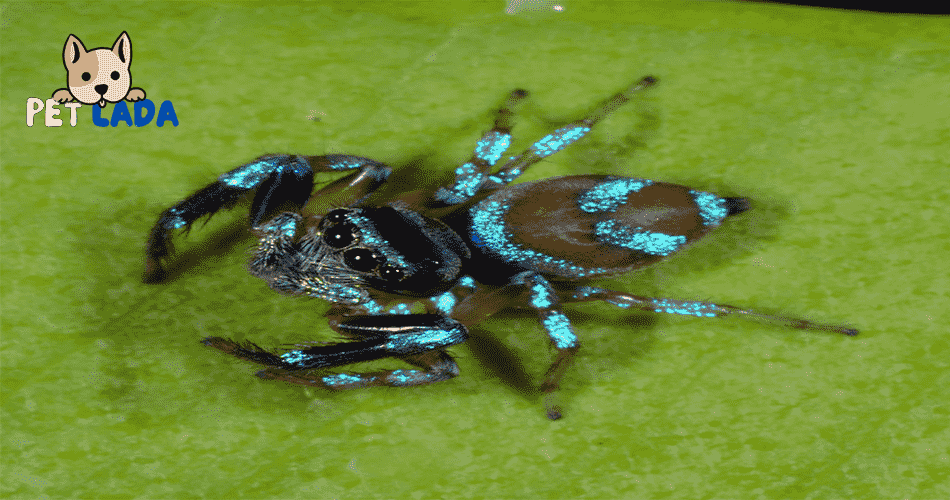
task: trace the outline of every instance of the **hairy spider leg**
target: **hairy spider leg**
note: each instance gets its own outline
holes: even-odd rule
[[[498,109],[493,128],[489,131],[477,142],[476,147],[470,160],[456,169],[456,181],[450,188],[440,187],[433,197],[437,200],[450,205],[462,203],[473,197],[481,188],[492,168],[511,144],[511,130],[514,124],[513,118],[515,111],[522,100],[528,96],[528,92],[522,89],[516,89],[510,93],[502,107]]]
[[[658,80],[651,76],[646,76],[626,89],[613,96],[600,106],[590,111],[585,118],[578,120],[556,130],[540,139],[518,156],[513,157],[500,168],[497,173],[488,176],[482,188],[486,189],[500,189],[514,180],[527,170],[532,165],[564,149],[589,133],[595,125],[621,106],[626,103],[637,93],[655,85]]]
[[[387,179],[391,171],[390,167],[370,159],[348,155],[304,156],[278,154],[266,155],[223,174],[214,182],[162,212],[151,231],[147,243],[144,282],[158,282],[165,278],[164,260],[173,252],[172,233],[180,228],[188,232],[195,220],[212,215],[220,210],[233,208],[239,201],[254,193],[250,211],[250,225],[255,227],[284,211],[299,211],[312,196],[315,172],[358,170],[322,189],[317,194],[331,193],[357,185],[357,192],[351,203],[355,203],[377,188]]]
[[[360,340],[292,349],[279,355],[266,350],[250,342],[241,343],[218,337],[210,337],[203,340],[204,344],[242,359],[270,366],[258,374],[260,378],[280,380],[291,383],[337,389],[349,389],[376,386],[407,387],[427,384],[450,379],[458,375],[460,369],[444,348],[464,342],[468,335],[467,330],[461,323],[441,315],[425,314],[421,315],[390,315],[349,317],[335,325],[334,329],[349,337]],[[336,367],[359,362],[375,360],[395,356],[424,370],[407,369],[386,370],[369,373],[337,373],[307,376],[294,373],[305,370]]]
[[[621,308],[707,318],[728,316],[733,315],[775,326],[785,326],[802,330],[823,331],[853,336],[859,333],[857,329],[845,326],[816,323],[808,320],[767,314],[727,305],[698,301],[690,301],[638,296],[602,288],[583,286],[579,286],[571,290],[559,292],[560,300],[565,303],[578,302],[603,301]]]

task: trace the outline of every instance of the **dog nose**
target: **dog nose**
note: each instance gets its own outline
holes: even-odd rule
[[[94,87],[94,88],[100,95],[104,95],[108,90],[108,85],[104,84],[99,84]]]

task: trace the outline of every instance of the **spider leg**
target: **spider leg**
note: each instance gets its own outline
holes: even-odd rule
[[[356,203],[377,188],[389,177],[390,167],[369,159],[348,155],[304,156],[278,154],[266,155],[223,174],[214,182],[162,212],[149,234],[147,245],[144,282],[160,282],[165,276],[164,262],[173,252],[172,234],[178,229],[189,230],[192,224],[200,218],[212,215],[220,210],[233,208],[238,202],[253,194],[250,212],[250,223],[253,228],[284,211],[298,212],[312,196],[315,172],[358,170],[320,190],[317,194],[332,193],[351,187],[356,188],[350,203]]]
[[[587,113],[585,118],[578,120],[556,130],[540,139],[518,156],[512,158],[507,162],[493,175],[488,176],[483,187],[491,190],[500,189],[521,175],[527,168],[543,159],[556,153],[577,141],[589,133],[596,124],[618,108],[629,101],[633,95],[652,86],[657,83],[657,79],[651,76],[647,76],[612,97],[603,104]]]
[[[579,286],[573,289],[559,292],[560,300],[565,303],[574,302],[604,301],[618,307],[663,313],[701,317],[723,317],[732,315],[772,325],[783,326],[804,330],[823,331],[853,336],[858,335],[858,330],[847,326],[822,324],[803,319],[767,314],[728,305],[697,301],[690,301],[639,296],[597,287]]]
[[[497,112],[493,128],[488,132],[477,142],[476,147],[470,160],[456,169],[456,179],[454,184],[449,188],[441,187],[435,194],[435,199],[449,205],[453,205],[465,202],[478,192],[493,167],[510,145],[514,111],[519,103],[528,95],[527,91],[520,89],[515,89],[508,97],[505,103]]]
[[[532,271],[525,271],[514,276],[508,284],[494,290],[479,290],[461,300],[452,310],[452,317],[468,327],[479,323],[501,309],[511,306],[523,306],[536,310],[540,323],[547,333],[557,353],[554,360],[546,373],[540,388],[543,393],[549,394],[557,390],[561,379],[572,363],[580,347],[578,339],[569,320],[561,309],[558,293],[547,279]],[[560,408],[550,400],[546,400],[546,413],[549,419],[555,420],[561,417]]]
[[[458,375],[458,366],[444,348],[463,342],[467,337],[467,329],[457,321],[438,315],[349,316],[333,327],[356,341],[352,341],[294,349],[278,355],[249,342],[241,343],[218,337],[210,337],[203,340],[204,344],[240,358],[270,366],[257,374],[261,378],[281,380],[291,383],[337,389],[348,389],[375,386],[407,387],[427,384],[450,379]],[[358,362],[369,361],[389,357],[400,358],[425,370],[405,369],[380,371],[369,373],[340,373],[307,376],[297,373],[305,370],[336,367]]]

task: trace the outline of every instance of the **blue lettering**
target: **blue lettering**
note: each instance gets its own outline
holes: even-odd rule
[[[148,99],[146,99],[134,103],[134,107],[135,123],[136,127],[141,127],[150,123],[155,115],[155,106],[153,102]],[[147,114],[143,117],[141,112],[144,108]]]
[[[105,127],[109,126],[109,121],[101,117],[101,108],[97,105],[93,105],[92,118],[94,124],[99,127]]]
[[[124,121],[130,128],[133,124],[133,121],[125,101],[121,101],[116,103],[113,110],[111,123],[112,127],[116,127],[120,121]]]
[[[156,123],[158,127],[162,127],[166,121],[171,121],[174,126],[177,127],[179,123],[178,119],[171,101],[165,99],[161,105],[158,113],[158,117]]]

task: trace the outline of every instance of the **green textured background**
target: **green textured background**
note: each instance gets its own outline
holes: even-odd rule
[[[2,4],[2,63],[2,491],[4,498],[457,498],[950,498],[948,407],[948,160],[950,156],[950,20],[748,4],[562,3],[506,14],[502,3],[262,4],[125,3]],[[611,173],[658,179],[755,199],[755,211],[731,221],[714,236],[654,269],[604,282],[617,289],[676,298],[710,300],[858,326],[859,338],[785,330],[744,322],[636,314],[595,303],[569,308],[585,347],[561,394],[566,418],[550,423],[533,391],[552,354],[535,319],[518,315],[494,319],[474,331],[470,343],[454,348],[463,376],[449,382],[412,390],[379,389],[335,394],[258,380],[255,367],[199,345],[205,335],[233,336],[267,345],[333,338],[322,317],[326,303],[278,296],[242,270],[250,241],[241,230],[243,212],[226,213],[185,239],[185,271],[164,286],[139,283],[144,236],[160,211],[220,173],[266,152],[352,152],[435,176],[464,161],[508,90],[521,86],[534,92],[516,127],[516,150],[646,73],[660,77],[661,85],[611,118],[583,142],[532,169],[525,180],[577,172]],[[26,98],[45,98],[66,82],[60,54],[67,34],[76,33],[88,47],[110,46],[123,29],[132,36],[134,81],[154,101],[172,100],[180,126],[95,128],[84,105],[76,127],[25,126]]]

